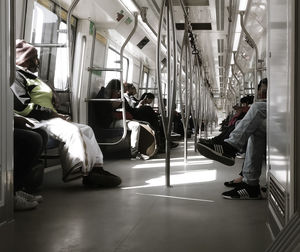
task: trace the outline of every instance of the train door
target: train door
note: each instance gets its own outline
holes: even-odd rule
[[[14,1],[5,0],[0,2],[0,45],[1,43],[0,52],[1,57],[0,72],[0,129],[0,192],[0,236],[2,239],[4,234],[8,234],[8,228],[12,226],[10,225],[13,218],[13,149],[13,125],[12,96],[9,85],[14,79],[14,50],[15,50],[14,43]],[[0,243],[0,251],[4,244]]]

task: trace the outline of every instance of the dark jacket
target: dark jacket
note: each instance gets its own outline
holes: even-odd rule
[[[29,72],[24,71],[20,69],[17,69],[15,82],[11,85],[11,90],[13,91],[14,97],[14,109],[16,113],[20,113],[26,109],[29,106],[33,105],[29,114],[23,116],[34,118],[38,120],[46,120],[52,118],[54,115],[54,111],[48,108],[40,106],[41,105],[36,104],[32,104],[30,94],[34,86],[27,86],[27,83],[26,78],[31,79],[36,79],[37,77],[31,73]]]

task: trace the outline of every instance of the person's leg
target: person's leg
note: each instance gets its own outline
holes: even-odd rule
[[[24,187],[28,177],[32,170],[33,166],[37,163],[41,153],[43,149],[43,140],[41,135],[35,132],[30,130],[20,129],[15,128],[14,131],[14,209],[17,211],[28,210],[33,209],[37,207],[38,203],[42,201],[42,196],[36,196],[26,193],[22,191]]]
[[[128,120],[126,121],[127,129],[131,131],[130,140],[131,152],[131,156],[134,157],[137,155],[138,151],[138,147],[140,130],[140,124],[136,121],[132,121]],[[123,120],[117,120],[112,123],[111,127],[115,128],[122,127],[123,127]]]
[[[102,166],[103,164],[103,156],[101,151],[95,139],[94,134],[92,130],[89,126],[71,123],[60,118],[55,118],[45,121],[43,121],[45,130],[52,136],[64,143],[63,147],[61,149],[61,160],[63,171],[63,180],[67,181],[81,177],[83,175],[87,175],[96,164]]]
[[[248,184],[251,185],[259,185],[259,179],[261,174],[261,170],[263,161],[263,157],[265,153],[266,147],[266,128],[265,119],[261,126],[248,140],[248,142],[246,152],[245,160],[242,172],[243,172],[243,181]]]
[[[121,179],[117,176],[108,172],[103,169],[103,155],[95,138],[93,130],[87,125],[71,123],[56,117],[55,119],[44,121],[47,132],[59,140],[64,143],[60,153],[63,172],[63,180],[66,182],[83,176],[83,184],[88,186],[113,187],[118,185],[121,183]]]
[[[37,163],[43,149],[43,140],[40,134],[30,130],[20,129],[15,128],[14,131],[14,183],[15,191],[21,190],[23,187],[25,182],[28,175],[31,171],[32,167]]]
[[[243,181],[236,186],[233,190],[225,192],[222,194],[224,198],[231,199],[260,199],[261,197],[259,182],[259,180],[261,173],[261,169],[266,146],[266,125],[264,119],[260,127],[249,137],[246,152],[245,162],[244,163],[242,172],[243,176]]]
[[[127,121],[127,126],[130,131],[131,129],[131,148],[134,149],[138,150],[139,135],[140,131],[140,124],[138,122],[134,121]]]
[[[248,139],[261,125],[262,121],[266,119],[266,103],[264,102],[255,102],[251,107],[245,116],[238,124],[236,127],[231,133],[228,139],[224,140],[226,142],[238,150],[241,150],[247,143]]]
[[[243,147],[247,142],[249,137],[259,128],[266,117],[266,102],[258,102],[253,104],[245,116],[231,133],[228,139],[224,140],[224,142],[216,144],[212,143],[198,143],[197,146],[199,153],[206,157],[217,161],[229,166],[234,165],[236,153],[243,148]]]

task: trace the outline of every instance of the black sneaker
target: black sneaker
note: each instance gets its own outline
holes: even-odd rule
[[[86,176],[84,176],[82,181],[83,185],[93,187],[115,187],[121,184],[121,178],[105,170],[101,167],[94,167],[92,171]]]
[[[223,142],[219,144],[213,144],[209,143],[203,144],[205,143],[198,143],[197,146],[199,153],[208,158],[222,163],[226,165],[231,166],[235,164],[235,158],[237,151],[236,149],[229,144],[225,142]]]
[[[178,147],[179,143],[171,142],[170,143],[170,148],[174,148]]]
[[[262,198],[259,185],[255,186],[251,186],[245,183],[246,182],[241,182],[239,186],[238,186],[232,190],[228,191],[222,193],[222,196],[226,199],[249,200],[255,200],[260,199]]]
[[[212,139],[199,138],[199,139],[198,143],[201,144],[213,144],[213,143]]]
[[[238,186],[243,182],[234,182],[234,180],[230,180],[232,181],[228,181],[224,182],[224,184],[227,188],[228,187],[234,188]]]

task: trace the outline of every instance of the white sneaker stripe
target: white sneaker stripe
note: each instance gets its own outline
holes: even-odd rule
[[[221,154],[223,154],[223,149],[222,145],[216,145],[215,143],[214,147],[215,151]]]
[[[237,193],[242,197],[249,197],[249,195],[246,189],[240,189],[242,190],[238,190]]]

